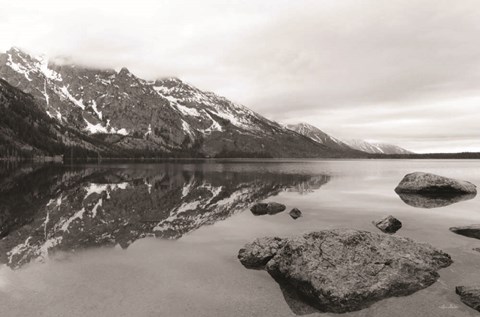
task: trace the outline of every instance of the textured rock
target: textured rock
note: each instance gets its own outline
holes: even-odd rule
[[[420,172],[414,172],[406,175],[395,189],[395,192],[400,193],[412,193],[435,197],[438,196],[452,196],[464,194],[476,194],[476,186],[469,182],[445,177],[433,174]]]
[[[290,216],[294,219],[296,219],[302,216],[302,212],[298,209],[297,208],[293,208],[289,213]]]
[[[390,215],[382,219],[377,221],[373,221],[373,223],[377,228],[386,233],[394,233],[398,231],[402,226],[402,224],[399,220],[394,217]]]
[[[426,244],[415,243],[411,239],[348,229],[315,232],[296,237],[283,239],[281,244],[275,237],[276,248],[272,248],[271,240],[259,239],[252,244],[248,244],[240,251],[242,264],[247,258],[251,268],[256,263],[255,258],[259,253],[258,262],[264,267],[281,286],[296,291],[303,300],[323,312],[341,313],[365,308],[377,301],[388,297],[409,295],[434,283],[440,277],[436,271],[453,263],[449,255]]]
[[[476,224],[478,225],[465,226],[459,227],[451,227],[450,230],[451,231],[457,234],[472,238],[479,239],[480,239],[480,225]]]
[[[260,268],[267,264],[267,263],[279,250],[284,245],[285,241],[277,237],[266,237],[257,239],[252,243],[248,244],[243,248],[239,251],[238,257],[240,261],[245,267],[250,268]]]
[[[480,286],[473,287],[461,286],[457,286],[456,288],[456,292],[460,297],[461,301],[470,307],[480,312]]]
[[[251,207],[251,212],[255,215],[263,215],[270,214],[270,215],[278,213],[284,211],[286,208],[286,206],[282,204],[274,202],[270,202],[266,203],[258,203]]]

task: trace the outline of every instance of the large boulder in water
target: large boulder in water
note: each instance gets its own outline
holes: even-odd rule
[[[286,206],[282,204],[274,202],[269,202],[267,203],[258,203],[251,207],[251,212],[255,215],[263,215],[270,214],[270,215],[282,212],[286,209]]]
[[[420,172],[415,172],[406,175],[395,189],[395,193],[401,193],[420,194],[428,196],[451,196],[467,194],[476,194],[476,186],[469,182],[445,177],[433,174]]]
[[[461,286],[457,286],[456,288],[456,292],[460,297],[461,301],[467,305],[480,312],[480,286],[472,287]]]
[[[344,229],[314,232],[291,238],[269,240],[265,239],[257,240],[241,249],[238,256],[241,263],[250,268],[259,254],[257,269],[264,267],[283,289],[294,291],[301,299],[323,312],[331,312],[340,313],[358,310],[367,307],[375,302],[388,297],[409,295],[434,283],[440,277],[436,271],[453,263],[449,255],[426,244],[417,243],[410,239],[356,230]]]
[[[406,175],[395,189],[395,191],[405,203],[414,207],[427,208],[434,208],[446,206],[458,202],[476,197],[476,186],[470,182],[457,180],[433,174],[418,172]]]

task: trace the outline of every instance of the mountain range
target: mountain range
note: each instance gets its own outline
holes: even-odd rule
[[[365,157],[376,149],[383,149],[383,154],[400,154],[409,152],[391,145],[378,145],[366,146],[339,140],[310,125],[284,126],[268,119],[242,105],[237,104],[213,93],[203,91],[176,78],[165,78],[149,81],[137,77],[126,68],[117,71],[110,69],[97,69],[70,64],[54,64],[44,57],[32,56],[17,48],[13,48],[0,55],[0,106],[0,153],[24,156],[68,154],[78,156],[139,157],[179,156],[196,157]]]
[[[310,138],[317,142],[325,145],[331,148],[339,150],[339,151],[347,149],[353,149],[371,154],[412,154],[414,153],[395,145],[384,143],[375,143],[357,139],[345,140],[341,140],[329,135],[318,128],[307,123],[300,123],[298,124],[294,124],[286,125],[287,128],[297,132]]]

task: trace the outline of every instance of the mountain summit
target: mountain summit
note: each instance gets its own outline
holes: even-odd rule
[[[75,65],[59,65],[50,62],[44,57],[32,56],[17,48],[12,48],[4,54],[0,54],[0,77],[11,85],[32,96],[39,108],[59,125],[95,141],[95,145],[88,146],[98,152],[107,155],[119,156],[172,155],[182,153],[187,156],[260,156],[283,157],[343,157],[358,156],[362,154],[349,148],[316,141],[288,129],[273,121],[267,119],[244,106],[235,103],[213,93],[203,91],[176,78],[167,78],[149,81],[137,77],[126,68],[122,68],[119,72],[113,70],[88,68]]]

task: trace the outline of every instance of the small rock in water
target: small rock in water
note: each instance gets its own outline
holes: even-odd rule
[[[461,286],[457,286],[456,288],[456,292],[460,297],[461,301],[467,305],[468,306],[480,312],[480,286],[474,287]]]
[[[297,208],[293,208],[289,213],[290,216],[294,219],[296,219],[302,216],[302,212],[298,209]]]
[[[480,248],[473,248],[474,251],[479,252],[480,252]]]
[[[480,239],[480,225],[471,225],[469,226],[455,227],[451,227],[449,230],[457,234],[472,238],[479,239]]]
[[[392,234],[396,232],[402,227],[402,223],[397,219],[391,215],[387,217],[377,221],[373,221],[373,223],[377,228],[386,233],[388,233]]]
[[[270,215],[278,213],[284,211],[286,208],[286,206],[282,204],[274,202],[270,202],[266,203],[258,203],[251,207],[251,212],[255,215],[261,215],[270,214]]]
[[[279,283],[281,288],[293,291],[305,302],[323,312],[341,313],[363,309],[382,299],[394,296],[406,296],[432,285],[440,277],[436,271],[453,263],[449,255],[427,244],[417,243],[411,239],[350,229],[339,229],[314,232],[295,237],[282,239],[276,237],[258,239],[240,250],[238,257],[242,264],[249,268],[264,268]]]

